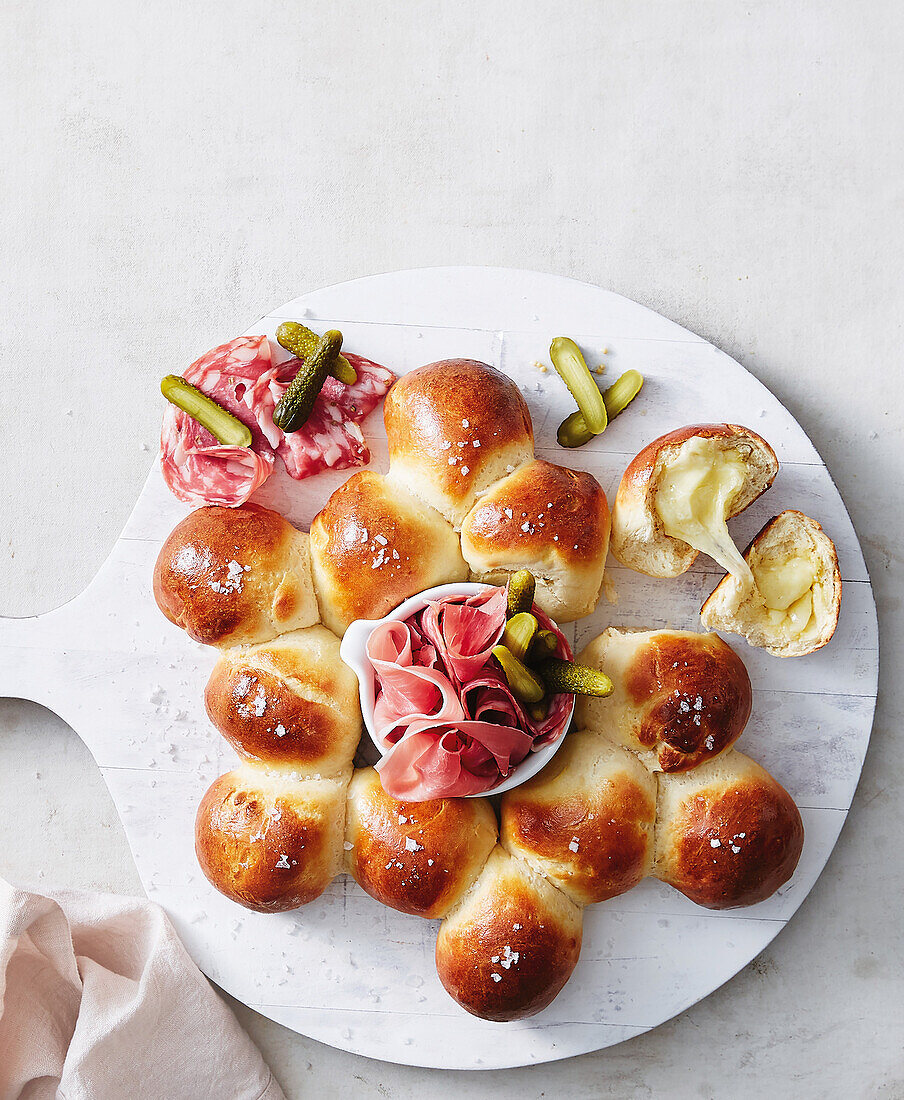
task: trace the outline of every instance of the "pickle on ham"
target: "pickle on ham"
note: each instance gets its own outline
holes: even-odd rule
[[[449,596],[430,603],[406,621],[388,620],[373,629],[366,650],[377,677],[378,693],[374,710],[376,740],[388,748],[376,767],[386,793],[399,800],[417,801],[489,792],[499,784],[530,752],[563,734],[571,703],[565,695],[552,696],[547,714],[536,722],[512,692],[491,653],[506,626],[506,589],[489,588],[470,597]],[[571,657],[566,640],[540,611],[543,627],[555,631],[562,657]]]

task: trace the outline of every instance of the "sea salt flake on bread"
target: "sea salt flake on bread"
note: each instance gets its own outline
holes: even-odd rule
[[[778,460],[768,443],[748,428],[731,424],[689,425],[655,439],[634,458],[621,479],[612,513],[611,551],[618,561],[635,570],[655,577],[675,577],[687,571],[702,550],[726,569],[749,581],[749,572],[724,523],[741,512],[771,486],[778,471]]]
[[[457,529],[481,492],[498,480],[533,458],[534,443],[532,423],[525,400],[514,381],[485,363],[468,359],[449,359],[423,366],[403,376],[390,391],[383,405],[392,480],[437,510]]]
[[[588,644],[576,659],[578,663],[605,671],[613,682],[614,690],[608,698],[577,697],[574,720],[579,728],[593,730],[636,752],[649,768],[670,773],[694,768],[729,748],[743,732],[751,711],[752,689],[745,666],[733,649],[716,634],[665,630],[635,631],[609,628]]]
[[[754,585],[742,584],[732,575],[725,576],[701,608],[701,622],[708,628],[742,635],[751,646],[762,648],[777,657],[803,656],[824,647],[834,634],[840,613],[842,582],[835,545],[818,522],[798,511],[787,510],[770,520],[754,538],[743,555],[754,576]]]
[[[609,540],[610,515],[606,495],[597,481],[589,474],[536,459],[494,484],[477,502],[464,519],[461,530],[462,552],[475,580],[503,585],[513,572],[527,568],[536,576],[536,604],[555,621],[570,622],[591,613],[599,601]]]

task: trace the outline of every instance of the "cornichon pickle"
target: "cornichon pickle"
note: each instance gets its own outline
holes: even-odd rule
[[[303,363],[296,376],[274,410],[273,421],[285,434],[297,431],[306,423],[331,368],[334,364],[341,348],[343,334],[336,330],[330,330],[322,336],[314,353]]]
[[[544,629],[537,632],[532,640],[527,657],[529,663],[533,665],[554,655],[558,647],[558,637],[553,630]]]
[[[251,447],[252,435],[248,427],[225,409],[180,376],[168,375],[161,381],[161,392],[167,400],[181,409],[210,432],[222,446]]]
[[[535,593],[535,579],[529,570],[524,569],[518,571],[511,575],[508,582],[507,611],[507,618],[511,618],[519,613],[532,611]]]
[[[638,371],[631,369],[622,374],[614,383],[603,392],[603,398],[607,413],[607,420],[610,421],[621,413],[639,393],[644,383],[643,377]],[[595,435],[589,429],[582,413],[579,408],[561,423],[557,431],[557,440],[561,446],[572,448],[581,446],[588,442]]]
[[[553,365],[562,378],[578,405],[587,426],[594,434],[599,434],[605,429],[607,422],[607,411],[602,395],[576,343],[568,337],[556,337],[551,342],[549,352]]]
[[[276,332],[276,339],[281,346],[297,357],[306,360],[315,352],[321,338],[310,329],[298,322],[282,322]],[[346,385],[354,384],[357,380],[357,373],[345,357],[340,355],[330,372],[337,380]]]
[[[502,642],[517,659],[523,661],[533,639],[539,628],[539,622],[531,612],[520,612],[506,622]]]
[[[614,690],[611,679],[604,673],[599,670],[558,659],[548,659],[539,665],[538,672],[547,689],[553,693],[564,693],[603,697],[609,696]]]
[[[492,652],[501,666],[509,686],[517,699],[521,702],[527,704],[539,703],[545,695],[545,689],[541,682],[521,661],[516,658],[506,646],[498,645],[493,648]]]

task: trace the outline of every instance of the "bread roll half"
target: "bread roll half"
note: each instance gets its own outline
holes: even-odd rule
[[[508,1021],[532,1016],[550,1004],[571,976],[580,954],[582,935],[582,910],[529,866],[497,846],[491,854],[473,888],[441,923],[436,946],[437,971],[444,988],[467,1011],[485,1020]]]
[[[733,649],[717,635],[668,630],[630,631],[609,628],[586,646],[576,661],[607,672],[615,688],[608,698],[577,697],[575,720],[579,728],[594,730],[638,753],[649,768],[672,773],[694,768],[729,748],[743,732],[751,711],[752,689],[745,666]]]
[[[747,568],[725,528],[725,521],[743,511],[772,484],[778,470],[778,461],[770,445],[750,429],[730,424],[689,425],[654,440],[633,459],[621,479],[612,514],[611,551],[622,564],[653,577],[675,577],[687,571],[702,550],[728,570],[747,577]]]
[[[732,575],[725,576],[701,608],[701,622],[708,628],[742,635],[748,643],[779,657],[794,657],[809,654],[825,646],[834,634],[840,613],[842,582],[835,545],[819,524],[799,511],[786,510],[768,522],[749,545],[744,556],[753,573],[754,585],[742,583]]]
[[[591,613],[599,600],[608,548],[610,521],[608,505],[603,489],[591,474],[572,470],[541,460],[533,460],[492,486],[464,518],[461,531],[462,552],[475,580],[504,584],[510,574],[520,569],[529,568],[537,580],[536,604],[558,622],[569,622]]]

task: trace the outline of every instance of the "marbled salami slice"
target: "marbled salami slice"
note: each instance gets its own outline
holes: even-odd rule
[[[180,409],[170,404],[164,414],[161,436],[161,463],[164,480],[176,497],[189,504],[217,504],[234,507],[243,504],[271,476],[276,456],[260,429],[252,403],[253,387],[262,374],[272,369],[270,345],[265,335],[239,338],[205,353],[184,372],[184,378],[247,425],[252,432],[252,448],[222,446],[211,433]]]

